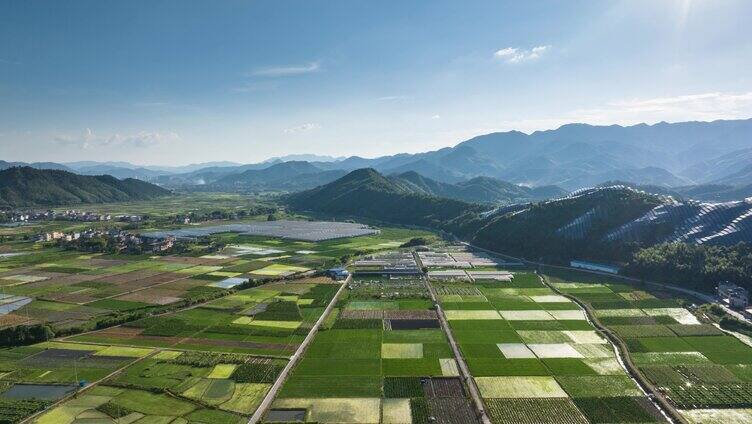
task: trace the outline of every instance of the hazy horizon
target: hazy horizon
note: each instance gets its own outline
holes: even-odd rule
[[[169,166],[218,161],[253,163],[291,154],[370,157],[435,150],[490,132],[516,130],[528,133],[575,122],[597,125],[742,119],[752,117],[752,77],[738,71],[752,66],[752,45],[744,16],[752,16],[752,3],[741,1],[670,0],[663,2],[640,0],[591,2],[474,2],[472,6],[448,1],[389,4],[384,3],[316,1],[292,4],[283,2],[186,2],[177,7],[171,2],[102,3],[97,1],[0,3],[0,155],[4,160],[32,162],[125,161],[140,165]]]
[[[187,162],[172,162],[144,164],[139,162],[111,159],[85,159],[59,162],[48,160],[30,160],[7,158],[0,158],[8,162],[25,162],[29,163],[40,162],[51,162],[65,164],[84,162],[101,163],[112,163],[123,162],[131,165],[149,167],[177,168],[197,165],[221,163],[236,164],[252,164],[270,162],[282,159],[286,161],[299,161],[306,160],[297,158],[303,156],[320,156],[323,161],[338,161],[354,157],[359,157],[365,159],[374,159],[380,157],[394,155],[388,154],[370,156],[360,155],[329,155],[302,151],[281,155],[271,156],[250,162],[237,161],[230,158],[203,161]],[[537,132],[555,130],[568,125],[589,125],[597,127],[619,126],[626,127],[645,125],[651,126],[663,123],[671,124],[678,123],[709,123],[728,120],[719,119],[710,121],[695,120],[691,121],[662,121],[651,123],[642,122],[629,125],[613,124],[592,124],[581,122],[573,122],[555,126],[556,127],[524,131],[514,129],[471,135],[466,139],[458,140],[453,143],[430,150],[415,152],[398,152],[394,154],[407,153],[412,154],[438,150],[449,147],[454,147],[463,142],[473,138],[494,133],[521,132],[527,135],[531,135]],[[733,119],[741,121],[752,120],[752,117]]]

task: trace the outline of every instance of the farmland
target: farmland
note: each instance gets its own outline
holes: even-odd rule
[[[674,294],[653,288],[629,285],[615,279],[596,277],[581,273],[551,271],[548,278],[557,289],[564,293],[577,297],[591,307],[598,320],[620,338],[627,348],[631,359],[645,378],[690,422],[742,422],[752,407],[752,379],[747,371],[752,365],[752,348],[739,339],[719,329],[700,313],[696,315],[683,306],[692,302],[683,302]]]
[[[467,272],[468,278],[447,278],[440,274],[433,282],[453,333],[481,395],[490,419],[495,423],[573,423],[662,422],[660,415],[618,363],[612,346],[590,324],[577,304],[545,287],[535,273],[518,266],[506,269],[512,278],[498,278],[503,268],[495,268],[498,273],[478,274]],[[442,261],[438,266],[446,267],[448,262]],[[629,410],[631,415],[625,416],[623,410]]]
[[[547,273],[545,285],[532,269],[460,246],[442,244],[425,232],[381,227],[378,234],[314,242],[229,232],[212,234],[199,242],[218,247],[211,252],[195,249],[161,255],[116,255],[79,252],[13,237],[4,241],[0,270],[0,286],[3,292],[0,321],[7,330],[35,324],[48,324],[56,338],[0,350],[0,418],[14,422],[36,413],[34,422],[245,422],[254,413],[341,285],[316,272],[345,262],[355,274],[264,414],[265,422],[310,421],[325,423],[462,423],[479,421],[468,383],[479,391],[486,414],[493,423],[664,423],[664,417],[619,363],[613,345],[589,322],[586,312],[569,297],[585,304],[597,320],[624,343],[637,370],[690,422],[744,422],[752,407],[752,355],[748,346],[687,309],[677,296],[578,273]],[[438,318],[445,317],[472,380],[467,382]],[[397,249],[414,236],[428,237],[432,250]],[[440,309],[433,304],[430,288],[436,293]]]
[[[278,395],[266,417],[267,421],[283,420],[296,412],[303,420],[327,423],[394,423],[425,422],[430,417],[436,417],[441,422],[474,422],[476,415],[458,371],[457,364],[446,337],[440,328],[423,280],[419,277],[376,278],[371,275],[356,275],[337,303],[336,314],[318,334],[304,356]]]
[[[3,291],[0,320],[9,344],[26,344],[0,350],[0,421],[16,422],[36,413],[34,422],[46,423],[99,422],[244,422],[253,413],[285,365],[338,290],[341,284],[316,274],[350,256],[392,248],[426,232],[386,228],[373,235],[314,242],[227,233],[216,234],[199,242],[219,247],[210,253],[200,249],[158,255],[106,254],[68,250],[48,243],[35,243],[25,238],[29,227],[6,229],[0,247],[0,287]],[[45,230],[65,230],[81,224],[57,222],[42,225]],[[22,328],[45,330],[24,341],[15,336]],[[144,206],[156,214],[171,203],[167,198]],[[128,212],[138,211],[138,203],[117,206]],[[442,367],[437,357],[434,364],[440,375]],[[100,210],[112,210],[113,205],[103,205]],[[395,356],[408,354],[397,349]]]

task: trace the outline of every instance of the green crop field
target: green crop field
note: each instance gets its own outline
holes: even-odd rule
[[[718,329],[701,314],[695,315],[690,310],[679,307],[676,298],[667,298],[666,292],[653,293],[651,289],[633,287],[627,284],[611,284],[607,277],[600,277],[602,281],[582,284],[590,280],[581,273],[570,273],[549,277],[556,287],[589,303],[599,320],[623,340],[629,351],[633,362],[650,382],[691,422],[717,422],[732,423],[744,418],[744,413],[730,412],[735,409],[741,411],[752,406],[752,395],[748,381],[739,377],[739,370],[745,370],[752,362],[752,348],[741,340]],[[629,410],[627,399],[635,399],[635,393],[627,393],[626,380],[623,387],[615,381],[608,385],[580,379],[572,380],[563,379],[565,389],[576,394],[576,404],[590,417],[597,417],[596,421],[601,422],[617,414],[607,412],[615,407],[612,400],[608,405],[591,400],[593,393],[610,393],[616,399],[624,399],[623,406],[616,411],[627,418]],[[618,309],[615,302],[605,302],[601,300],[616,295],[620,297]],[[727,412],[719,413],[717,408],[727,408]],[[592,297],[595,292],[599,300]],[[729,421],[715,421],[720,418]]]

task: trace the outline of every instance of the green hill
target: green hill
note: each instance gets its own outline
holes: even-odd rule
[[[95,176],[83,176],[60,170],[42,170],[29,167],[14,167],[0,171],[0,207],[5,208],[36,206],[47,206],[89,203],[99,203],[153,199],[170,193],[169,191],[149,183],[134,179],[119,180],[109,175]]]
[[[335,181],[308,191],[292,194],[286,198],[288,204],[295,209],[338,215],[355,216],[402,224],[428,226],[439,228],[451,227],[460,218],[477,214],[486,208],[479,205],[417,193],[408,184],[388,178],[369,168],[354,171]]]

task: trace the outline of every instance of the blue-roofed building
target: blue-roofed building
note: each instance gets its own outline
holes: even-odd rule
[[[328,270],[327,270],[326,274],[332,278],[339,281],[340,280],[345,280],[351,274],[344,268],[333,268]]]

